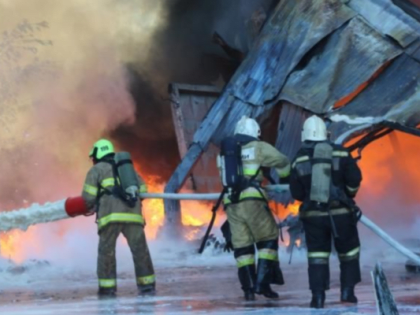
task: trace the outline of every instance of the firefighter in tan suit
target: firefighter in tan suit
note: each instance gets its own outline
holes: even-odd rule
[[[224,203],[231,232],[231,239],[238,268],[238,275],[246,300],[251,300],[255,299],[254,293],[261,294],[268,298],[278,298],[278,294],[271,289],[270,284],[282,285],[284,282],[278,259],[278,243],[279,231],[275,220],[268,206],[267,197],[261,187],[261,183],[263,179],[262,167],[275,169],[280,178],[289,176],[290,168],[289,159],[268,143],[258,140],[260,136],[260,127],[256,121],[245,116],[236,125],[234,137],[241,143],[242,155],[243,174],[247,181],[247,185],[240,192],[237,203],[232,201],[231,195],[227,194],[224,199]],[[255,244],[258,251],[258,263],[256,271],[255,264]]]
[[[126,238],[134,260],[136,279],[140,294],[150,294],[155,292],[155,278],[153,265],[149,252],[144,231],[144,219],[141,213],[141,201],[135,201],[134,206],[130,206],[115,194],[115,179],[117,178],[113,169],[115,165],[114,158],[114,147],[110,141],[102,139],[95,143],[90,153],[94,165],[87,174],[82,195],[89,209],[97,212],[97,219],[99,239],[97,271],[99,286],[99,295],[114,295],[117,287],[116,274],[116,264],[115,249],[118,236],[121,232]],[[147,188],[143,180],[138,175],[140,192],[146,192]]]

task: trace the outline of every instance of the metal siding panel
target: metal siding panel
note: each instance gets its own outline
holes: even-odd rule
[[[353,11],[339,1],[335,0],[319,0],[315,1],[299,0],[292,1],[281,1],[271,18],[266,24],[257,42],[237,71],[231,81],[234,95],[245,102],[255,105],[263,105],[267,101],[273,100],[277,97],[289,74],[301,60],[303,56],[323,38],[341,26],[356,15]]]
[[[292,161],[301,146],[301,132],[304,121],[311,115],[311,113],[299,107],[289,103],[283,103],[282,106],[279,121],[279,125],[276,143],[275,146],[278,150],[284,154]],[[292,200],[290,192],[271,194],[269,195],[277,202],[284,204],[289,204]],[[280,180],[274,170],[270,173],[276,181]]]
[[[362,18],[356,17],[329,36],[321,52],[312,58],[305,68],[291,73],[283,89],[279,98],[300,106],[319,114],[325,113],[332,109],[336,102],[355,91],[360,86],[367,81],[388,61],[401,54],[402,50],[385,39],[365,23]]]
[[[347,105],[332,113],[329,116],[334,122],[331,128],[338,135],[343,133],[347,130],[358,125],[369,124],[378,124],[386,121],[399,124],[404,126],[415,127],[420,121],[420,82],[420,64],[412,59],[408,55],[404,54],[399,57],[372,83],[361,93]]]
[[[415,41],[420,38],[420,23],[407,14],[390,0],[350,0],[347,5],[362,16],[375,29],[384,36],[390,36],[400,44],[404,48],[408,46]]]

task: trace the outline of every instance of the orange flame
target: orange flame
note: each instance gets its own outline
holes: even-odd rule
[[[396,219],[410,221],[416,215],[414,207],[408,206],[417,205],[420,200],[419,194],[415,193],[420,177],[420,170],[418,166],[418,152],[420,152],[420,140],[416,137],[401,133],[397,133],[392,136],[387,136],[369,145],[363,153],[363,157],[359,164],[363,174],[363,182],[357,199],[363,208],[365,202],[374,200],[376,204],[381,201],[381,207],[370,207],[368,214],[380,221],[386,217],[392,220]],[[20,263],[28,256],[21,244],[29,244],[35,253],[43,253],[39,235],[44,226],[35,226],[30,228],[26,232],[14,231],[0,235],[0,256]],[[181,201],[182,222],[184,226],[190,226],[185,231],[184,238],[188,240],[196,239],[201,236],[203,229],[211,219],[211,208],[213,202]],[[143,212],[146,222],[146,234],[149,239],[155,239],[158,235],[159,230],[164,223],[164,210],[163,201],[158,199],[143,200]],[[297,215],[300,203],[296,202],[287,206],[270,202],[270,208],[280,220],[284,220],[289,214]],[[165,184],[159,177],[150,175],[144,177],[150,192],[162,192]],[[389,203],[390,198],[400,200],[401,210],[384,211],[383,207]],[[62,237],[69,228],[66,221],[57,222],[58,237]],[[214,226],[220,226],[225,217],[219,213]],[[139,170],[140,175],[146,173]]]
[[[300,202],[295,201],[294,203],[288,204],[286,207],[285,205],[273,202],[270,202],[270,208],[277,216],[280,220],[283,220],[289,215],[297,216],[299,212]]]

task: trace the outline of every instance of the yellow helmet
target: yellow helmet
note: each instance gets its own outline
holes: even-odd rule
[[[115,153],[113,143],[106,139],[101,139],[94,143],[94,144],[88,156],[98,160],[102,159],[105,156],[112,153]]]

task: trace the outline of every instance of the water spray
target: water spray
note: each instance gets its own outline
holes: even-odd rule
[[[75,217],[85,215],[95,214],[89,211],[82,197],[73,197],[42,205],[34,204],[28,208],[4,212],[0,212],[0,231],[8,231],[14,229],[26,230],[29,226],[42,223],[46,223]],[[359,221],[363,224],[400,253],[420,265],[420,257],[415,254],[395,240],[368,218],[364,214]],[[142,193],[138,196],[142,199],[161,199],[184,200],[217,200],[221,193],[207,193],[203,194],[189,193]],[[289,190],[289,185],[267,185],[263,187],[267,191],[281,193]]]

